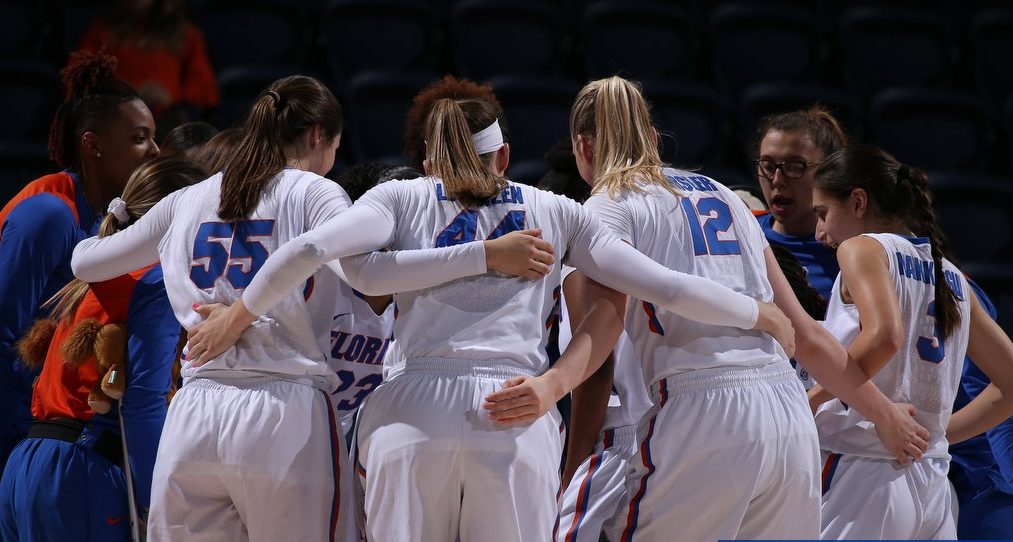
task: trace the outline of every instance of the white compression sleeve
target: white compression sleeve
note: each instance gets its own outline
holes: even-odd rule
[[[372,206],[356,204],[317,227],[286,242],[270,255],[244,292],[242,298],[247,309],[252,313],[259,316],[264,314],[326,263],[337,258],[370,252],[389,245],[395,226],[392,216],[384,213]]]
[[[628,294],[636,298],[656,304],[685,318],[707,324],[735,327],[748,330],[756,325],[759,310],[757,301],[709,279],[671,270],[652,260],[621,240],[603,224],[588,214],[588,222],[569,247],[569,262],[597,282]]]
[[[104,238],[91,237],[80,242],[74,249],[71,264],[72,271],[77,278],[87,282],[98,282],[111,279],[159,261],[158,244],[168,228],[171,214],[171,196],[164,199],[154,206],[137,222],[126,229]]]
[[[436,286],[452,280],[487,272],[484,242],[470,242],[452,247],[372,253],[342,258],[328,263],[329,267],[355,289],[366,295],[382,295],[419,290]]]

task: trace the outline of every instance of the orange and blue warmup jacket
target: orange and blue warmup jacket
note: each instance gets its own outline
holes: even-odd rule
[[[107,281],[93,284],[76,311],[73,320],[61,322],[56,329],[32,398],[32,412],[35,419],[74,418],[88,423],[93,434],[108,431],[119,436],[120,432],[116,406],[106,414],[96,414],[88,404],[89,393],[101,377],[94,356],[75,368],[66,364],[59,350],[77,323],[92,318],[103,324],[124,323],[127,328],[126,388],[120,406],[123,416],[138,507],[143,510],[149,506],[152,473],[158,444],[167,409],[166,399],[181,328],[175,317],[165,292],[161,267],[156,265]]]
[[[68,170],[42,177],[30,183],[0,210],[0,469],[16,442],[26,434],[31,418],[29,407],[32,381],[36,375],[24,366],[18,358],[15,345],[36,319],[46,316],[40,306],[73,278],[69,263],[74,246],[80,241],[95,234],[102,216],[91,208],[76,175]]]

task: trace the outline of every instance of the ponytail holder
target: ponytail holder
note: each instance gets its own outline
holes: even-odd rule
[[[127,210],[127,203],[119,197],[115,197],[109,204],[107,209],[107,213],[112,214],[120,225],[122,225],[129,221],[130,216]]]
[[[273,90],[269,90],[265,93],[273,99],[275,103],[275,104],[276,109],[281,102],[281,96],[275,91]]]
[[[478,155],[483,155],[498,150],[504,146],[503,135],[497,118],[491,125],[476,133],[471,135],[472,141]]]
[[[905,180],[910,179],[910,171],[907,165],[901,164],[897,171],[896,177],[898,182],[904,181]]]

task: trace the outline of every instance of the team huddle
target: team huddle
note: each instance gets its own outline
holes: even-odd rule
[[[811,172],[815,184],[807,197],[774,187],[775,219],[804,201],[822,250],[835,250],[840,273],[826,278],[825,318],[814,318],[797,281],[786,278],[767,234],[770,215],[756,217],[741,197],[716,179],[662,164],[648,106],[635,83],[616,77],[589,82],[575,98],[569,119],[573,157],[590,196],[583,202],[506,179],[510,144],[499,104],[478,93],[424,91],[413,105],[425,121],[405,139],[418,153],[413,168],[378,169],[354,192],[325,178],[341,140],[343,110],[327,87],[305,75],[280,78],[259,94],[242,128],[226,130],[193,150],[157,157],[152,117],[132,90],[87,58],[73,68],[88,85],[61,107],[50,144],[63,171],[31,183],[1,211],[0,255],[40,245],[37,268],[17,269],[46,319],[25,318],[16,348],[26,367],[1,378],[24,383],[32,413],[0,479],[0,540],[129,540],[144,529],[148,540],[600,541],[754,539],[957,538],[958,505],[947,477],[950,445],[980,435],[1013,415],[1013,347],[958,268],[945,258],[925,174],[873,146],[846,145],[813,162],[762,154],[756,167],[772,187]],[[953,411],[966,355],[992,381],[963,408]],[[18,404],[4,405],[4,423],[22,420]],[[568,395],[572,406],[565,422],[555,404]]]

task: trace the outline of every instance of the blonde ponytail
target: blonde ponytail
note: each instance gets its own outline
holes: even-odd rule
[[[483,204],[501,192],[507,185],[507,180],[490,172],[475,149],[466,115],[457,102],[452,99],[439,99],[434,105],[428,117],[426,127],[426,147],[427,173],[431,176],[438,177],[443,183],[448,197],[460,201],[463,206],[475,206]]]
[[[593,192],[606,191],[611,197],[624,190],[643,192],[638,183],[644,182],[659,185],[675,195],[683,195],[662,172],[664,165],[659,154],[654,128],[651,123],[649,106],[643,97],[638,85],[622,78],[615,76],[588,83],[579,93],[571,110],[570,123],[571,138],[576,139],[579,134],[591,138],[594,143],[594,159],[592,165],[596,176]]]

